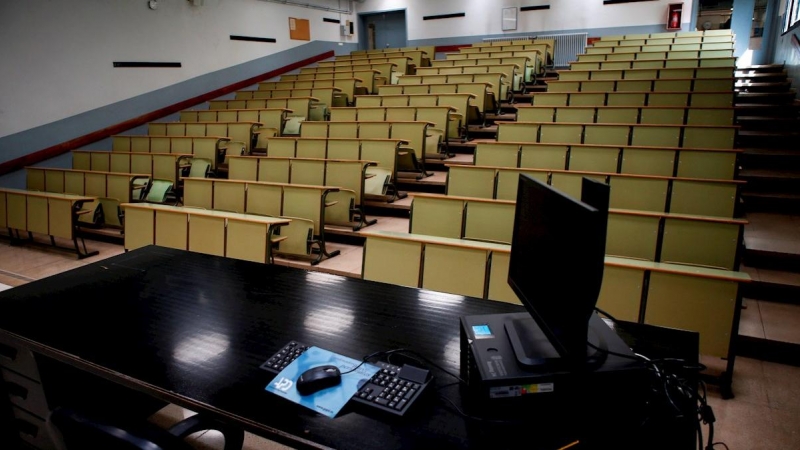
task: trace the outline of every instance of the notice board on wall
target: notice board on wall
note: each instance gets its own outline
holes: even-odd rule
[[[289,23],[290,39],[295,40],[301,40],[310,41],[310,25],[309,20],[305,19],[293,18],[289,17]]]

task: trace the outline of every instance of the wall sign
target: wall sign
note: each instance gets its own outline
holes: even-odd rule
[[[309,20],[305,19],[293,18],[289,18],[289,23],[290,39],[295,40],[301,40],[310,41],[310,27]]]
[[[517,30],[517,8],[515,7],[502,8],[502,30],[504,31]]]

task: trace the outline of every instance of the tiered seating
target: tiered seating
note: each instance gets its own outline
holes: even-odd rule
[[[292,98],[301,98],[309,101],[308,115],[304,119],[311,120],[325,120],[328,108],[335,103],[339,104],[343,106],[347,104],[347,98],[341,93],[339,88],[329,87],[324,88],[296,89],[252,90],[237,91],[235,94],[235,100],[244,100],[269,99],[273,102],[267,103],[268,107],[285,107],[292,110],[289,106]],[[301,113],[304,109],[298,109]],[[286,105],[282,106],[281,102]]]
[[[638,79],[645,80],[692,78],[696,79],[711,78],[724,78],[729,76],[732,72],[731,68],[727,67],[699,67],[681,68],[676,67],[672,68],[632,68],[610,69],[589,69],[583,70],[575,69],[558,71],[558,79],[562,81],[591,80],[612,79],[617,80],[621,79],[632,80]]]
[[[508,49],[512,50],[522,45],[523,49],[530,49],[539,50],[546,59],[545,65],[552,65],[554,59],[555,39],[541,38],[533,38],[529,40],[521,40],[517,39],[513,40],[482,42],[473,44],[471,48],[464,48],[465,52],[474,52],[476,48],[482,52],[492,52],[499,48]]]
[[[336,71],[324,72],[321,75],[317,73],[307,73],[282,75],[279,82],[300,81],[305,81],[314,80],[318,78],[327,79],[354,79],[359,80],[360,86],[358,84],[354,90],[354,95],[363,95],[373,93],[377,93],[377,86],[386,82],[380,76],[380,71],[372,69],[358,69],[337,67]],[[344,92],[347,90],[339,86]]]
[[[334,88],[334,94],[332,107],[345,106],[352,104],[358,89],[361,87],[362,80],[358,78],[317,78],[308,80],[286,80],[266,82],[262,82],[258,84],[258,90],[296,90],[327,88]],[[317,96],[316,94],[311,96]]]
[[[350,65],[340,66],[316,67],[308,67],[300,69],[300,75],[307,74],[313,74],[317,76],[321,74],[328,74],[324,77],[329,78],[330,75],[344,72],[349,73],[365,71],[376,71],[375,82],[378,85],[389,84],[393,79],[400,75],[396,63],[387,62],[377,63],[363,63],[357,62]],[[332,78],[336,78],[335,74]]]
[[[469,123],[485,124],[486,118],[486,113],[490,111],[496,111],[499,105],[498,101],[491,89],[491,84],[482,82],[470,82],[449,84],[445,82],[436,84],[388,85],[379,87],[379,95],[422,95],[445,94],[470,94],[474,95],[473,102],[471,102],[466,112]]]
[[[401,149],[409,142],[403,140],[393,139],[324,138],[273,138],[269,140],[269,145],[265,150],[265,156],[276,157],[318,158],[323,159],[369,161],[375,163],[366,168],[364,195],[370,199],[391,202],[399,198],[403,198],[407,195],[399,191],[396,186],[397,178],[397,164],[398,156],[405,151]]]
[[[517,106],[517,121],[522,122],[552,122],[575,123],[609,123],[632,124],[649,124],[654,125],[663,124],[710,125],[729,126],[733,123],[734,115],[734,108],[670,107],[619,107],[615,106],[597,107],[567,106]]]
[[[289,227],[292,222],[288,219],[222,211],[208,211],[203,209],[144,203],[124,203],[123,207],[126,219],[125,248],[130,250],[149,245],[155,245],[268,264],[272,259],[272,247],[283,240],[273,236],[276,229]]]
[[[377,178],[367,172],[369,167],[377,165],[377,162],[349,159],[345,160],[285,157],[242,157],[231,157],[229,180],[237,180],[324,186],[338,186],[339,190],[328,194],[329,201],[337,203],[328,207],[324,224],[351,226],[355,232],[366,225],[375,224],[375,220],[367,221],[363,209],[363,201],[365,196],[367,179]],[[378,178],[377,183],[385,183]]]
[[[403,147],[397,157],[397,172],[413,172],[419,179],[429,175],[425,169],[425,157],[428,152],[437,153],[444,131],[432,129],[432,122],[408,121],[397,121],[391,122],[381,121],[373,122],[367,121],[365,122],[304,122],[301,127],[300,136],[304,138],[355,138],[404,140],[409,143],[409,147]]]
[[[730,35],[666,34],[614,38],[617,43],[588,48],[571,70],[559,72],[560,81],[548,82],[548,92],[532,94],[532,106],[518,106],[517,122],[498,122],[496,142],[477,142],[474,166],[448,164],[447,196],[416,194],[414,198],[409,233],[367,232],[363,278],[423,287],[496,300],[517,301],[506,284],[510,237],[519,173],[529,174],[573,196],[579,196],[582,177],[597,179],[612,186],[605,276],[599,306],[624,319],[701,331],[701,352],[730,359],[730,345],[740,303],[739,284],[750,279],[737,268],[744,221],[735,218],[740,181],[735,180],[737,154],[735,144],[737,127],[733,126],[733,59]],[[461,52],[469,55],[493,53],[482,48]],[[715,317],[723,322],[706,323],[699,318]],[[381,263],[391,259],[395,270]]]
[[[112,152],[137,153],[155,153],[190,154],[211,161],[212,169],[216,169],[219,164],[223,163],[226,154],[242,154],[245,150],[245,143],[233,141],[228,137],[210,136],[161,136],[127,135],[114,135],[112,139]]]
[[[339,250],[327,252],[324,227],[327,208],[336,207],[337,201],[329,201],[328,195],[340,191],[337,187],[280,183],[271,183],[251,181],[196,178],[187,178],[185,188],[184,205],[190,207],[260,215],[286,219],[291,222],[281,227],[280,234],[284,239],[277,243],[277,252],[284,255],[308,259],[313,264],[317,264],[325,257],[333,257],[339,254]]]
[[[581,144],[509,143],[495,142],[479,142],[476,148],[474,161],[476,166],[591,171],[611,173],[689,178],[733,180],[737,171],[737,159],[742,150],[738,149],[717,149],[645,146]]]
[[[186,174],[187,169],[191,172],[194,161],[207,161],[210,169],[210,161],[200,158],[196,158],[189,154],[151,153],[82,151],[73,151],[73,169],[91,171],[149,174],[154,179],[169,181],[174,186],[180,186],[182,179]]]
[[[449,106],[360,106],[352,108],[335,108],[331,114],[331,121],[337,122],[350,121],[412,121],[429,122],[434,125],[427,130],[432,133],[441,133],[441,139],[446,144],[447,138],[459,138],[462,127],[462,115],[456,112],[456,108]],[[437,151],[437,153],[425,153],[427,158],[444,156]]]
[[[261,123],[255,122],[199,122],[195,123],[187,122],[152,122],[148,124],[148,136],[152,138],[157,137],[223,137],[219,139],[230,139],[234,142],[242,145],[245,152],[249,152],[253,147],[259,133],[263,131],[270,132],[271,130],[265,129]],[[208,158],[214,161],[220,159],[219,155],[215,158]],[[224,155],[222,157],[220,163],[224,163]]]
[[[569,170],[523,169],[457,165],[449,165],[447,193],[451,195],[491,199],[516,200],[517,179],[522,172],[549,184],[574,197],[580,197],[581,178],[586,177],[596,179],[612,186],[610,204],[612,208],[704,215],[729,218],[734,216],[739,187],[743,182],[735,180],[705,179],[637,175]]]
[[[418,48],[393,49],[382,49],[365,52],[354,52],[349,55],[339,55],[335,57],[335,61],[349,61],[354,62],[368,59],[370,60],[380,58],[410,58],[411,69],[429,66],[435,52],[434,47],[426,47]]]
[[[357,66],[367,64],[393,64],[392,77],[414,73],[415,67],[412,57],[401,54],[383,54],[394,56],[372,55],[358,59],[348,60],[323,61],[318,64],[318,68],[329,68]]]
[[[64,238],[72,241],[79,258],[83,258],[98,255],[97,251],[87,251],[85,243],[81,237],[81,246],[78,242],[78,221],[80,216],[91,213],[90,209],[83,209],[84,204],[96,201],[96,197],[88,195],[80,195],[17,189],[0,188],[0,228],[8,228],[12,242],[21,242],[32,241],[33,234],[40,234],[49,236],[53,246],[57,246],[55,238]],[[28,240],[21,238],[20,232],[27,233]]]
[[[479,116],[478,108],[475,103],[478,95],[467,93],[438,93],[436,94],[403,94],[381,95],[369,95],[357,97],[356,107],[432,107],[436,106],[453,108],[451,115],[453,121],[459,121],[455,124],[451,123],[447,128],[449,138],[461,138],[466,140],[468,136],[467,122],[471,116],[474,118]]]
[[[474,47],[468,47],[460,49],[458,53],[447,53],[445,56],[447,60],[468,60],[472,59],[479,60],[502,58],[528,58],[521,66],[523,69],[523,78],[526,83],[533,83],[536,77],[542,74],[546,65],[552,61],[552,47],[547,43],[540,44],[517,44],[496,46]]]

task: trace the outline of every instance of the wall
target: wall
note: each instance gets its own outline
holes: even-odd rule
[[[399,9],[406,9],[409,45],[437,44],[443,45],[472,42],[483,37],[509,34],[589,31],[591,36],[600,36],[608,34],[664,31],[668,4],[675,1],[663,0],[619,4],[604,6],[602,0],[541,0],[527,1],[501,0],[366,0],[362,3],[356,3],[356,12],[365,13]],[[502,7],[543,5],[548,3],[551,9],[518,12],[517,30],[503,33],[501,25]],[[422,16],[454,13],[465,12],[466,17],[427,21],[423,21]],[[683,28],[688,30],[691,20],[692,0],[684,1]]]
[[[148,9],[146,0],[26,0],[0,2],[0,61],[0,163],[12,158],[10,153],[19,153],[20,138],[5,142],[2,138],[114,104],[119,105],[118,112],[128,108],[137,109],[137,98],[146,93],[161,91],[164,106],[208,91],[247,78],[251,63],[263,67],[279,67],[309,56],[310,50],[288,51],[315,42],[335,43],[313,47],[313,52],[337,49],[336,42],[356,42],[355,38],[340,38],[338,24],[322,22],[322,18],[349,19],[337,13],[254,0],[203,0],[199,7],[186,0],[159,0],[157,10]],[[311,23],[311,42],[289,40],[288,17],[308,18]],[[113,61],[141,61],[182,62],[182,68],[121,69],[113,67]],[[230,41],[232,35],[277,38],[277,43]],[[208,74],[219,74],[215,79],[177,89],[172,87]],[[101,117],[85,117],[81,123],[91,123],[90,130],[110,125]],[[328,4],[338,8],[339,0],[315,0],[317,4]],[[125,114],[112,114],[117,121]],[[239,71],[224,70],[239,66]],[[264,58],[275,54],[274,61]],[[23,152],[39,150],[31,147]],[[340,51],[349,51],[349,44]]]
[[[800,42],[800,28],[796,28],[782,36],[779,35],[776,40],[773,62],[777,64],[785,64],[788,78],[792,79],[794,88],[800,87],[798,80],[800,80],[800,44],[796,44],[792,42],[793,36]],[[783,15],[782,13],[778,23],[783,24]],[[780,34],[780,26],[777,26],[775,33]]]
[[[749,45],[754,12],[755,0],[734,0],[731,24],[731,30],[736,36],[734,55],[738,58],[742,57],[748,49]],[[743,64],[742,61],[737,61],[738,66],[751,64],[752,62],[748,61]],[[750,54],[747,59],[753,59]]]

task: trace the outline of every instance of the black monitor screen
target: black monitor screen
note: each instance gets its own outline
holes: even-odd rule
[[[602,281],[605,247],[608,195],[608,186],[583,178],[583,198],[594,206],[575,199],[543,183],[523,174],[519,179],[510,261],[508,282],[555,349],[562,357],[585,358],[588,322],[596,303]]]

